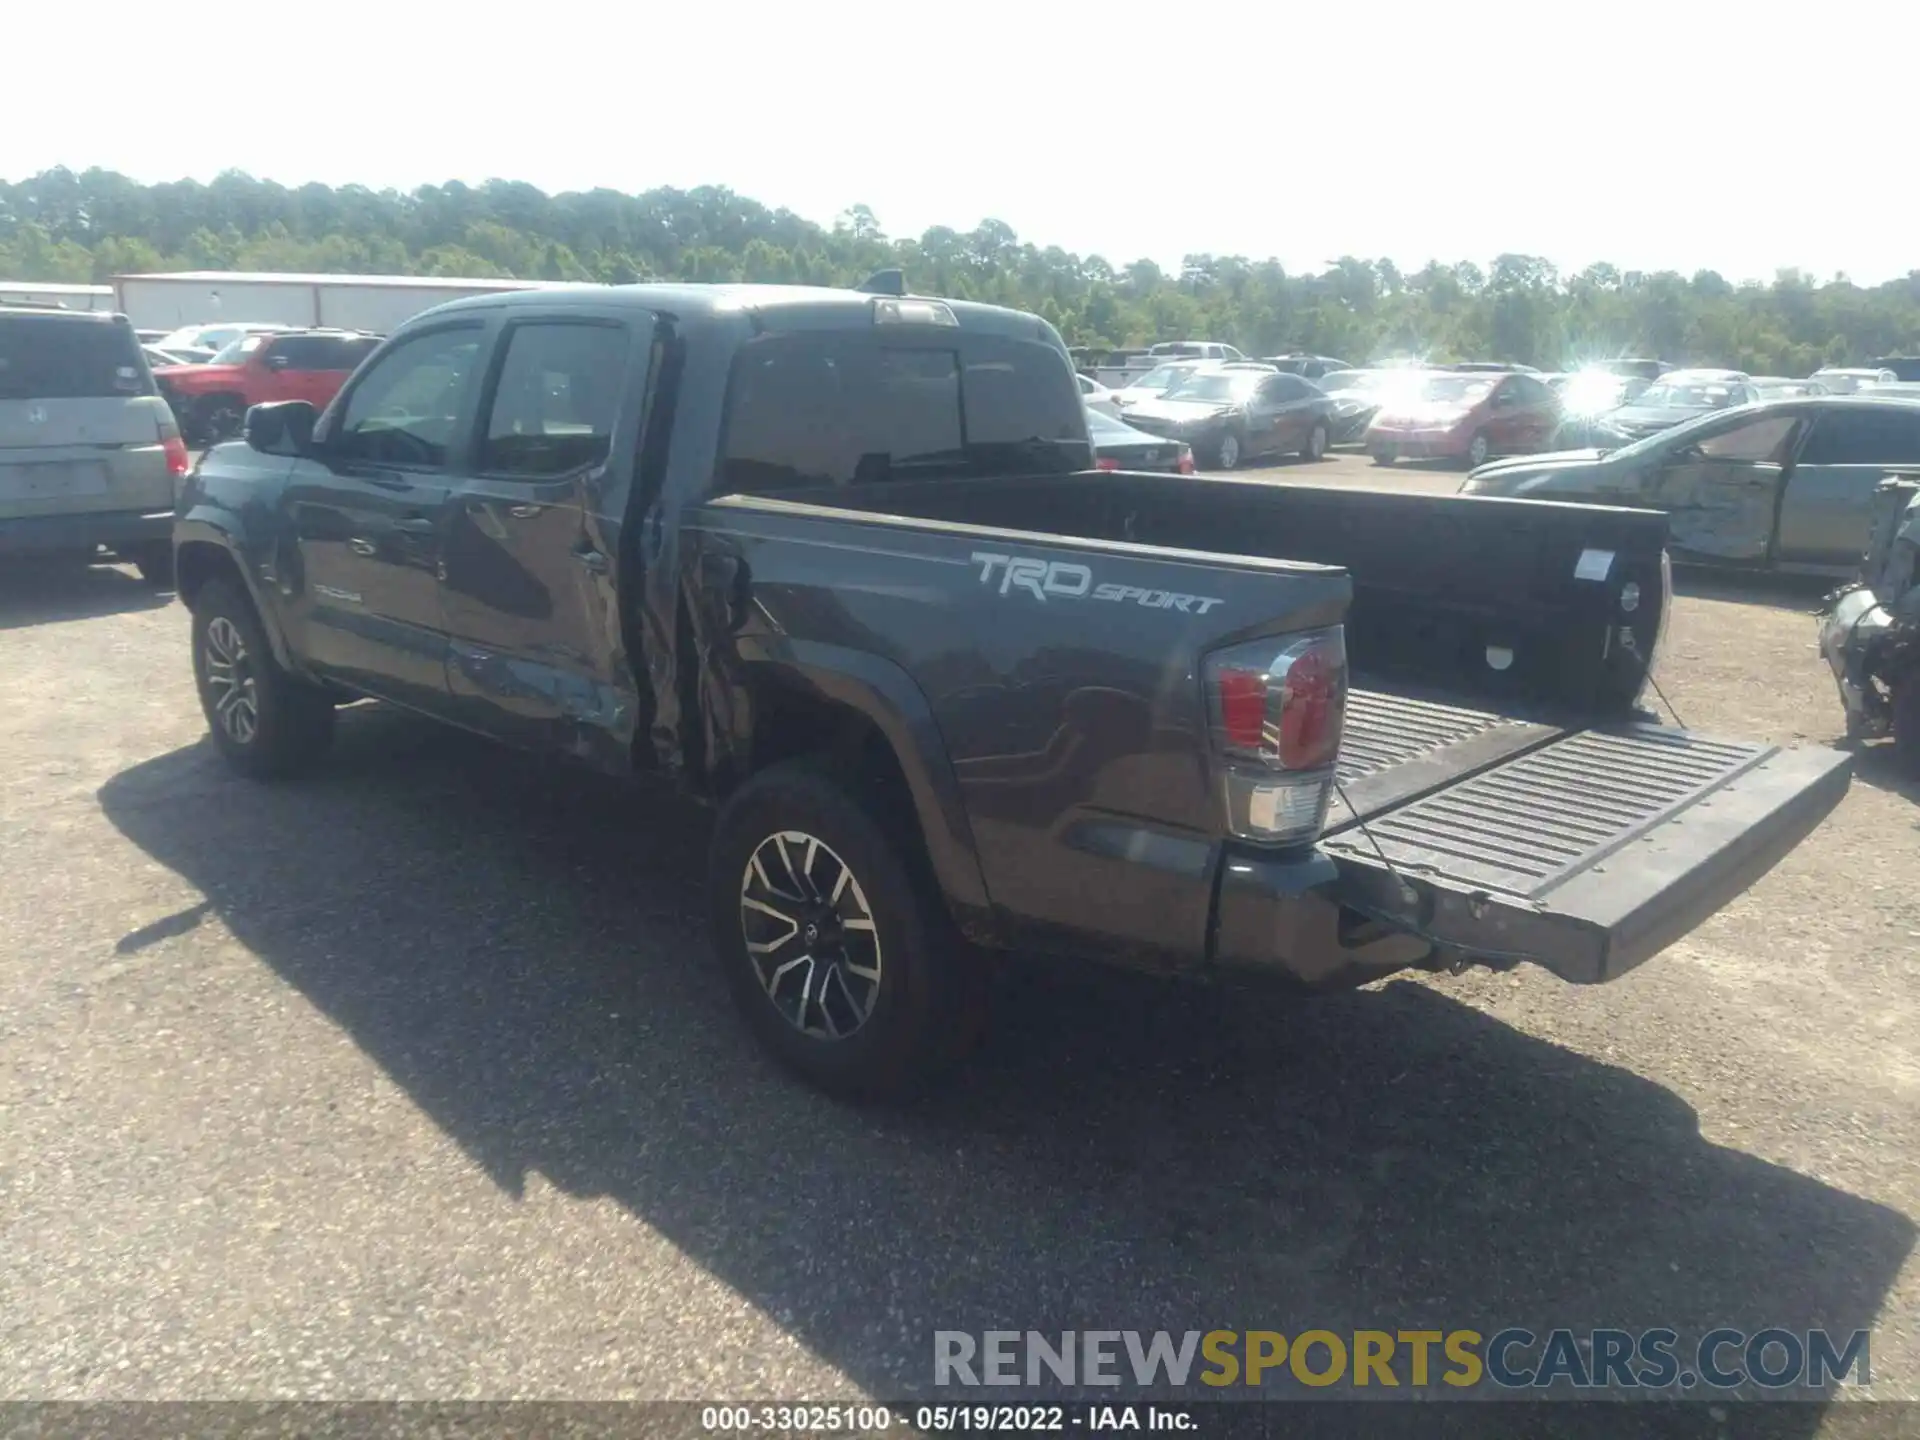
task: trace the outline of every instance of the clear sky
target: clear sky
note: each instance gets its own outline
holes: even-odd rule
[[[101,0],[87,7],[17,5],[3,26],[6,80],[0,86],[0,176],[101,165],[149,182],[236,168],[276,181],[393,186],[505,176],[548,189],[717,185],[824,222],[860,201],[895,235],[998,217],[1028,240],[1124,261],[1210,251],[1313,267],[1341,254],[1391,258],[1402,266],[1526,251],[1572,270],[1601,259],[1625,268],[1714,269],[1737,281],[1792,266],[1870,284],[1920,267],[1920,196],[1910,115],[1920,2],[1756,3],[1301,3],[1297,0],[1108,0],[887,4],[818,0],[795,4],[575,3],[488,8],[355,0],[188,11]]]

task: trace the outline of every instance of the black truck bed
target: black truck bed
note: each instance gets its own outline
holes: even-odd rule
[[[1340,788],[1321,847],[1338,866],[1341,904],[1461,957],[1537,959],[1574,982],[1606,981],[1657,953],[1760,877],[1840,802],[1851,778],[1846,754],[1719,740],[1651,722],[1637,706],[1667,604],[1664,515],[1633,510],[1123,474],[882,485],[798,499],[905,521],[1005,527],[1037,540],[1126,542],[1217,554],[1341,565],[1353,581],[1346,641],[1356,677],[1339,759]]]

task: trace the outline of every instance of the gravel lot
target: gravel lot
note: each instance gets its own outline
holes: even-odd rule
[[[906,1397],[929,1384],[933,1328],[1473,1326],[1872,1327],[1876,1393],[1920,1398],[1920,1004],[1920,793],[1869,754],[1841,811],[1758,887],[1663,957],[1610,988],[1577,991],[1540,972],[1397,981],[1307,1007],[1062,969],[1017,977],[987,1048],[947,1092],[905,1113],[835,1108],[762,1064],[730,1013],[700,934],[703,817],[678,803],[606,787],[375,708],[351,711],[325,773],[296,787],[259,788],[229,777],[209,752],[188,679],[184,610],[106,567],[76,575],[0,575],[0,751],[0,1189],[0,1393],[13,1397]],[[1805,616],[1819,591],[1687,584],[1659,678],[1688,724],[1741,737],[1836,744],[1841,718]],[[1348,455],[1273,476],[1452,489],[1457,473],[1377,469]]]

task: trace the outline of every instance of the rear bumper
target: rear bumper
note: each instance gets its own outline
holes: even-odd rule
[[[170,541],[174,516],[171,509],[157,512],[107,512],[0,519],[0,555],[29,555],[92,549],[101,545],[117,550]]]

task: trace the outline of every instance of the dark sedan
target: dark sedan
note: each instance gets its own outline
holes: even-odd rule
[[[1620,408],[1598,418],[1596,444],[1629,443],[1709,413],[1748,404],[1761,398],[1745,373],[1720,370],[1670,371]]]
[[[1189,444],[1202,463],[1230,470],[1252,457],[1293,453],[1314,461],[1323,458],[1331,441],[1335,403],[1319,388],[1297,375],[1258,370],[1222,368],[1196,371],[1155,400],[1145,400],[1126,409],[1126,423],[1136,429]]]
[[[1192,474],[1195,468],[1192,451],[1187,444],[1145,433],[1095,410],[1088,409],[1088,426],[1094,449],[1096,467],[1102,470],[1121,470]]]
[[[1852,573],[1867,545],[1875,490],[1890,469],[1920,470],[1920,402],[1864,396],[1813,396],[1764,402],[1706,414],[1614,451],[1584,450],[1494,462],[1475,469],[1463,484],[1461,494],[1606,504],[1665,510],[1670,516],[1671,545],[1678,558],[1844,576]]]

